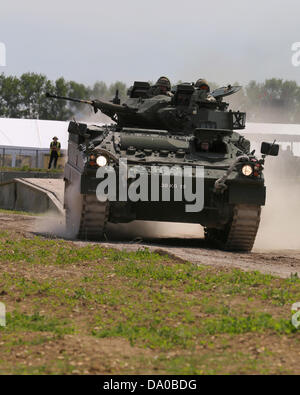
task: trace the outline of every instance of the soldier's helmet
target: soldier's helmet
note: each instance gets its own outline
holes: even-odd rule
[[[204,79],[201,78],[197,80],[195,84],[195,87],[199,89],[203,89],[208,91],[209,93],[210,89],[210,88],[207,81]]]
[[[161,77],[157,80],[156,85],[168,91],[172,90],[171,89],[171,85],[170,81],[167,77],[163,76]]]

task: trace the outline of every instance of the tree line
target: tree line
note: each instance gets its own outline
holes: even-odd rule
[[[89,109],[81,104],[56,100],[50,100],[46,98],[46,92],[58,95],[84,99],[94,99],[99,98],[112,99],[118,89],[121,100],[125,100],[128,88],[124,82],[118,81],[109,85],[102,81],[98,81],[92,87],[72,81],[67,81],[62,77],[54,81],[48,79],[45,75],[33,73],[24,73],[20,77],[0,75],[0,117],[54,120],[69,120],[78,115],[86,115]],[[230,104],[230,108],[236,110],[247,111],[247,121],[258,122],[300,123],[300,88],[295,81],[271,78],[261,82],[251,81],[236,94],[225,98]],[[212,89],[218,86],[214,83],[210,83]]]
[[[292,123],[300,123],[300,86],[297,85],[296,81],[292,81],[273,78],[272,79],[268,79],[261,83],[254,81],[250,81],[241,91],[234,95],[228,97],[228,101],[231,105],[231,107],[247,112],[247,120],[254,122]]]
[[[11,118],[37,119],[50,120],[59,120],[63,121],[72,119],[74,115],[78,115],[87,113],[87,106],[77,103],[58,100],[54,100],[46,98],[46,92],[57,95],[83,99],[92,99],[101,98],[110,99],[114,96],[117,89],[119,90],[119,95],[121,99],[125,98],[127,90],[126,84],[118,81],[108,86],[105,82],[101,81],[97,82],[91,87],[72,81],[67,81],[62,77],[54,81],[49,80],[45,75],[33,73],[28,73],[22,74],[19,78],[14,76],[6,76],[2,73],[0,76],[0,117]]]

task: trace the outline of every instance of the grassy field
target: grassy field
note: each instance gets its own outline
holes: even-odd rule
[[[39,215],[43,215],[40,213],[35,213],[22,211],[16,210],[12,210],[0,209],[0,213],[2,214],[6,214],[10,215],[12,214],[19,215],[34,216]]]
[[[44,168],[32,168],[28,166],[18,167],[6,167],[0,166],[0,171],[3,172],[23,172],[21,171],[28,172],[42,172],[59,173],[63,173],[63,170],[61,169],[53,169],[49,170]]]
[[[161,253],[150,253],[146,248],[136,252],[122,252],[103,248],[96,244],[82,244],[59,240],[49,240],[39,237],[9,232],[0,232],[0,302],[5,303],[7,310],[7,326],[0,328],[0,373],[16,374],[237,374],[300,373],[300,333],[291,324],[291,305],[300,300],[300,280],[296,277],[284,280],[260,273],[200,266],[174,259]]]

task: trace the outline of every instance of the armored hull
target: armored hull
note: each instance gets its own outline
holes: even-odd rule
[[[214,136],[221,135],[224,145],[220,145],[219,152],[200,152],[197,148],[197,137],[193,136],[172,135],[168,131],[130,128],[100,127],[71,123],[69,129],[69,158],[65,168],[67,225],[74,235],[84,239],[100,239],[104,237],[106,222],[123,223],[137,220],[196,223],[205,227],[205,233],[207,238],[222,248],[249,251],[253,246],[260,219],[260,207],[265,204],[265,188],[263,175],[249,177],[244,175],[241,169],[247,162],[252,164],[250,158],[238,163],[230,173],[230,168],[235,161],[242,146],[242,138],[238,133],[226,130],[214,130]],[[97,173],[99,169],[95,162],[89,160],[90,154],[77,148],[83,145],[86,138],[93,145],[92,152],[95,157],[106,156],[118,179],[120,171],[119,159],[127,159],[127,173],[140,165],[148,175],[147,197],[142,201],[119,201],[120,184],[116,182],[116,200],[101,202],[96,197],[97,188],[103,179]],[[186,207],[188,202],[183,199],[176,202],[175,191],[186,187],[181,178],[177,180],[174,175],[164,178],[174,166],[183,169],[189,167],[192,172],[186,183],[195,189],[196,177],[196,168],[203,168],[204,184],[203,209],[195,212],[187,212]],[[150,173],[153,167],[159,167],[158,181],[159,195],[157,200],[153,202]],[[225,190],[219,191],[215,183],[228,173]],[[169,191],[169,199],[164,202],[162,194]],[[212,131],[204,130],[197,130],[197,136]],[[128,189],[135,179],[127,179]],[[70,199],[68,188],[74,191]],[[77,200],[72,211],[73,200]],[[81,211],[80,222],[77,214]],[[74,223],[73,214],[78,219]]]

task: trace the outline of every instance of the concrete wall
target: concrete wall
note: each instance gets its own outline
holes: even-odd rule
[[[9,183],[4,185],[0,186],[0,208],[9,210],[13,210],[15,209],[16,191],[16,184],[14,183]]]
[[[2,183],[10,181],[16,178],[47,178],[62,179],[63,177],[63,173],[42,172],[28,172],[4,171],[0,171],[0,183]]]
[[[20,183],[16,183],[16,189],[15,210],[21,211],[32,212],[38,213],[47,212],[49,208],[49,199],[46,194]]]
[[[0,185],[0,209],[14,210],[37,213],[42,213],[50,211],[62,214],[63,212],[62,203],[54,196],[52,192],[43,189],[26,181],[26,179],[22,180],[18,180],[9,181]]]

